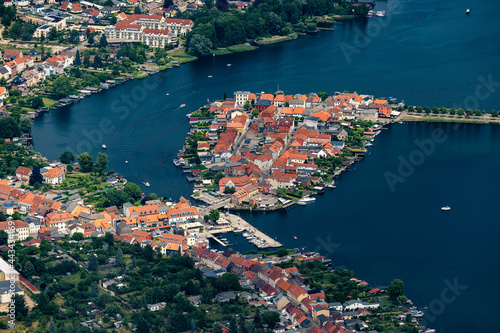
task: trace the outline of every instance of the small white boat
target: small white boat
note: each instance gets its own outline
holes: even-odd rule
[[[227,64],[227,67],[230,67],[231,65],[232,64]]]
[[[185,104],[181,104],[180,107],[181,108],[185,107],[187,105]]]
[[[125,164],[128,164],[128,161],[125,161]]]
[[[212,78],[214,76],[210,75],[209,74],[208,78]]]
[[[444,211],[450,211],[451,209],[451,207],[449,206],[448,206],[441,207],[441,210]]]
[[[166,93],[166,96],[169,96],[169,93]]]
[[[374,145],[373,144],[369,142],[364,145],[367,147]]]
[[[143,182],[144,185],[148,187],[150,186],[149,182]]]
[[[298,201],[300,202],[306,203],[313,202],[317,199],[313,197],[306,197],[301,199]]]
[[[102,149],[106,149],[107,147],[104,143],[102,146]]]
[[[294,240],[297,240],[297,236],[294,236]]]
[[[301,205],[302,206],[306,205],[306,202],[304,202],[300,200],[296,202],[297,205]]]
[[[466,11],[466,15],[470,14],[471,10],[470,12],[470,9],[467,9]]]
[[[403,121],[400,121],[397,123],[402,124],[403,124]]]
[[[384,17],[386,14],[386,12],[384,11],[378,11],[374,14],[379,17]]]

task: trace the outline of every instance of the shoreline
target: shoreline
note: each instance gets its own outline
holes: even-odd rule
[[[435,115],[423,116],[419,115],[415,115],[406,115],[401,118],[401,121],[406,122],[414,122],[437,123],[459,123],[480,124],[478,125],[485,124],[500,124],[500,119],[487,119],[483,119],[474,116],[469,118],[457,116],[453,117],[446,117]]]

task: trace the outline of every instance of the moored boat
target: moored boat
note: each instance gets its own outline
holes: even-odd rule
[[[451,207],[449,206],[448,206],[441,207],[441,210],[444,211],[450,211],[451,209]]]

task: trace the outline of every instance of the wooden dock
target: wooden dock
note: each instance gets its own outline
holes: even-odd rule
[[[282,247],[282,244],[274,239],[268,236],[254,227],[249,223],[244,220],[240,217],[236,215],[232,214],[227,214],[223,217],[231,223],[232,228],[236,228],[243,229],[253,234],[257,237],[261,239],[266,241],[267,246],[261,247],[264,248],[268,247],[275,248]]]

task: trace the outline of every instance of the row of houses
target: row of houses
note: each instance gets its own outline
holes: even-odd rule
[[[295,266],[284,269],[268,261],[263,260],[260,255],[241,255],[231,249],[221,252],[217,252],[207,249],[205,243],[200,243],[198,247],[191,249],[190,254],[195,260],[197,265],[207,277],[216,276],[229,272],[238,276],[240,284],[248,290],[254,290],[257,294],[256,296],[246,292],[240,293],[240,297],[246,297],[249,302],[257,306],[263,306],[280,314],[280,322],[276,330],[281,331],[292,328],[301,329],[309,329],[309,332],[345,332],[355,324],[367,326],[359,318],[371,314],[369,310],[376,309],[380,306],[378,302],[370,302],[357,299],[349,300],[343,304],[339,302],[326,303],[326,293],[322,290],[311,288]],[[325,258],[317,253],[293,254],[294,259],[300,261],[325,260]],[[216,296],[216,301],[225,304],[237,296],[233,293],[222,293]],[[353,279],[360,284],[368,283]],[[383,291],[378,289],[377,293]]]

